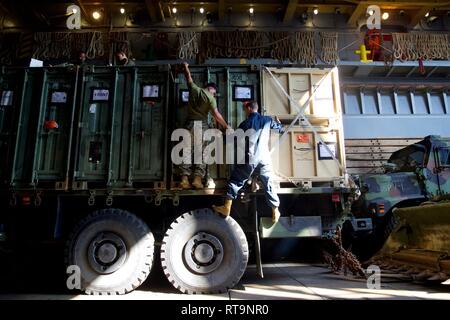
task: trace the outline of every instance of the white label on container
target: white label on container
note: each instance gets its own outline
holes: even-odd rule
[[[324,144],[320,143],[319,144],[319,159],[333,159],[333,157],[336,157],[336,146],[333,142],[333,144],[326,144],[326,146]],[[332,153],[333,154],[331,154],[326,147],[327,146],[328,147]]]
[[[143,98],[159,98],[159,93],[160,89],[159,85],[144,85],[143,90]]]
[[[93,101],[108,101],[109,99],[109,90],[107,89],[94,89],[93,92]]]
[[[189,91],[182,91],[182,102],[183,102],[187,103],[189,100]]]
[[[247,87],[241,87],[237,86],[235,89],[235,98],[238,99],[251,99],[251,88]]]
[[[9,90],[4,90],[6,91],[2,91],[0,103],[0,106],[12,106],[13,98],[13,91]]]
[[[63,91],[53,91],[51,97],[51,103],[66,103],[67,101],[67,93]]]
[[[96,109],[97,105],[95,104],[91,104],[89,108],[89,113],[96,113]]]

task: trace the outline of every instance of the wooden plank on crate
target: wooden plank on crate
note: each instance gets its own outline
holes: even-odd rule
[[[419,139],[346,139],[345,142],[346,146],[406,146],[417,142],[421,140]]]
[[[352,154],[346,153],[346,160],[349,161],[368,160],[388,160],[390,156],[390,154],[384,153],[368,153]]]
[[[383,173],[383,170],[380,168],[348,168],[347,171],[350,174],[372,174]]]
[[[387,146],[389,147],[383,146],[370,146],[372,147],[364,146],[348,146],[345,148],[347,156],[349,154],[357,154],[372,153],[385,154],[389,154],[389,155],[396,151],[400,150],[403,147],[399,146]]]
[[[347,161],[347,168],[351,168],[366,167],[364,168],[371,167],[381,167],[383,163],[386,163],[386,161],[381,161],[376,160],[372,161]]]

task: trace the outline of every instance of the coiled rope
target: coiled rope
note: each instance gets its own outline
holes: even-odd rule
[[[449,41],[450,39],[448,34],[417,33],[392,33],[394,58],[401,61],[429,60],[450,59],[450,45]]]
[[[331,65],[336,65],[339,59],[338,50],[338,32],[319,32],[320,38],[321,49],[320,54],[320,59],[325,63]]]

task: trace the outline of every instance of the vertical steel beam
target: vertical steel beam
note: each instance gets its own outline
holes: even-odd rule
[[[444,112],[447,114],[450,114],[450,105],[448,99],[449,98],[448,95],[448,91],[446,90],[442,92],[442,95],[444,103],[444,110],[445,108]]]
[[[362,86],[359,90],[360,103],[359,108],[360,114],[365,114],[365,102],[364,89]]]
[[[393,92],[394,96],[394,113],[397,114],[398,114],[399,106],[398,98],[398,94],[396,89],[395,88]]]
[[[377,105],[377,113],[381,115],[383,110],[382,109],[382,104],[381,93],[381,89],[379,88],[376,89]]]
[[[431,98],[430,90],[428,90],[426,91],[427,101],[427,113],[430,114],[431,114],[432,107],[432,103]]]
[[[411,110],[412,114],[417,114],[417,111],[415,105],[415,93],[413,89],[410,89],[409,92],[409,96],[410,100]]]

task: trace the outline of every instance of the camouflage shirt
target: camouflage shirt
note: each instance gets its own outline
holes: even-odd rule
[[[217,109],[217,104],[215,98],[208,92],[206,90],[199,87],[193,82],[190,86],[189,91],[188,115],[187,121],[198,120],[207,120],[209,112]]]

